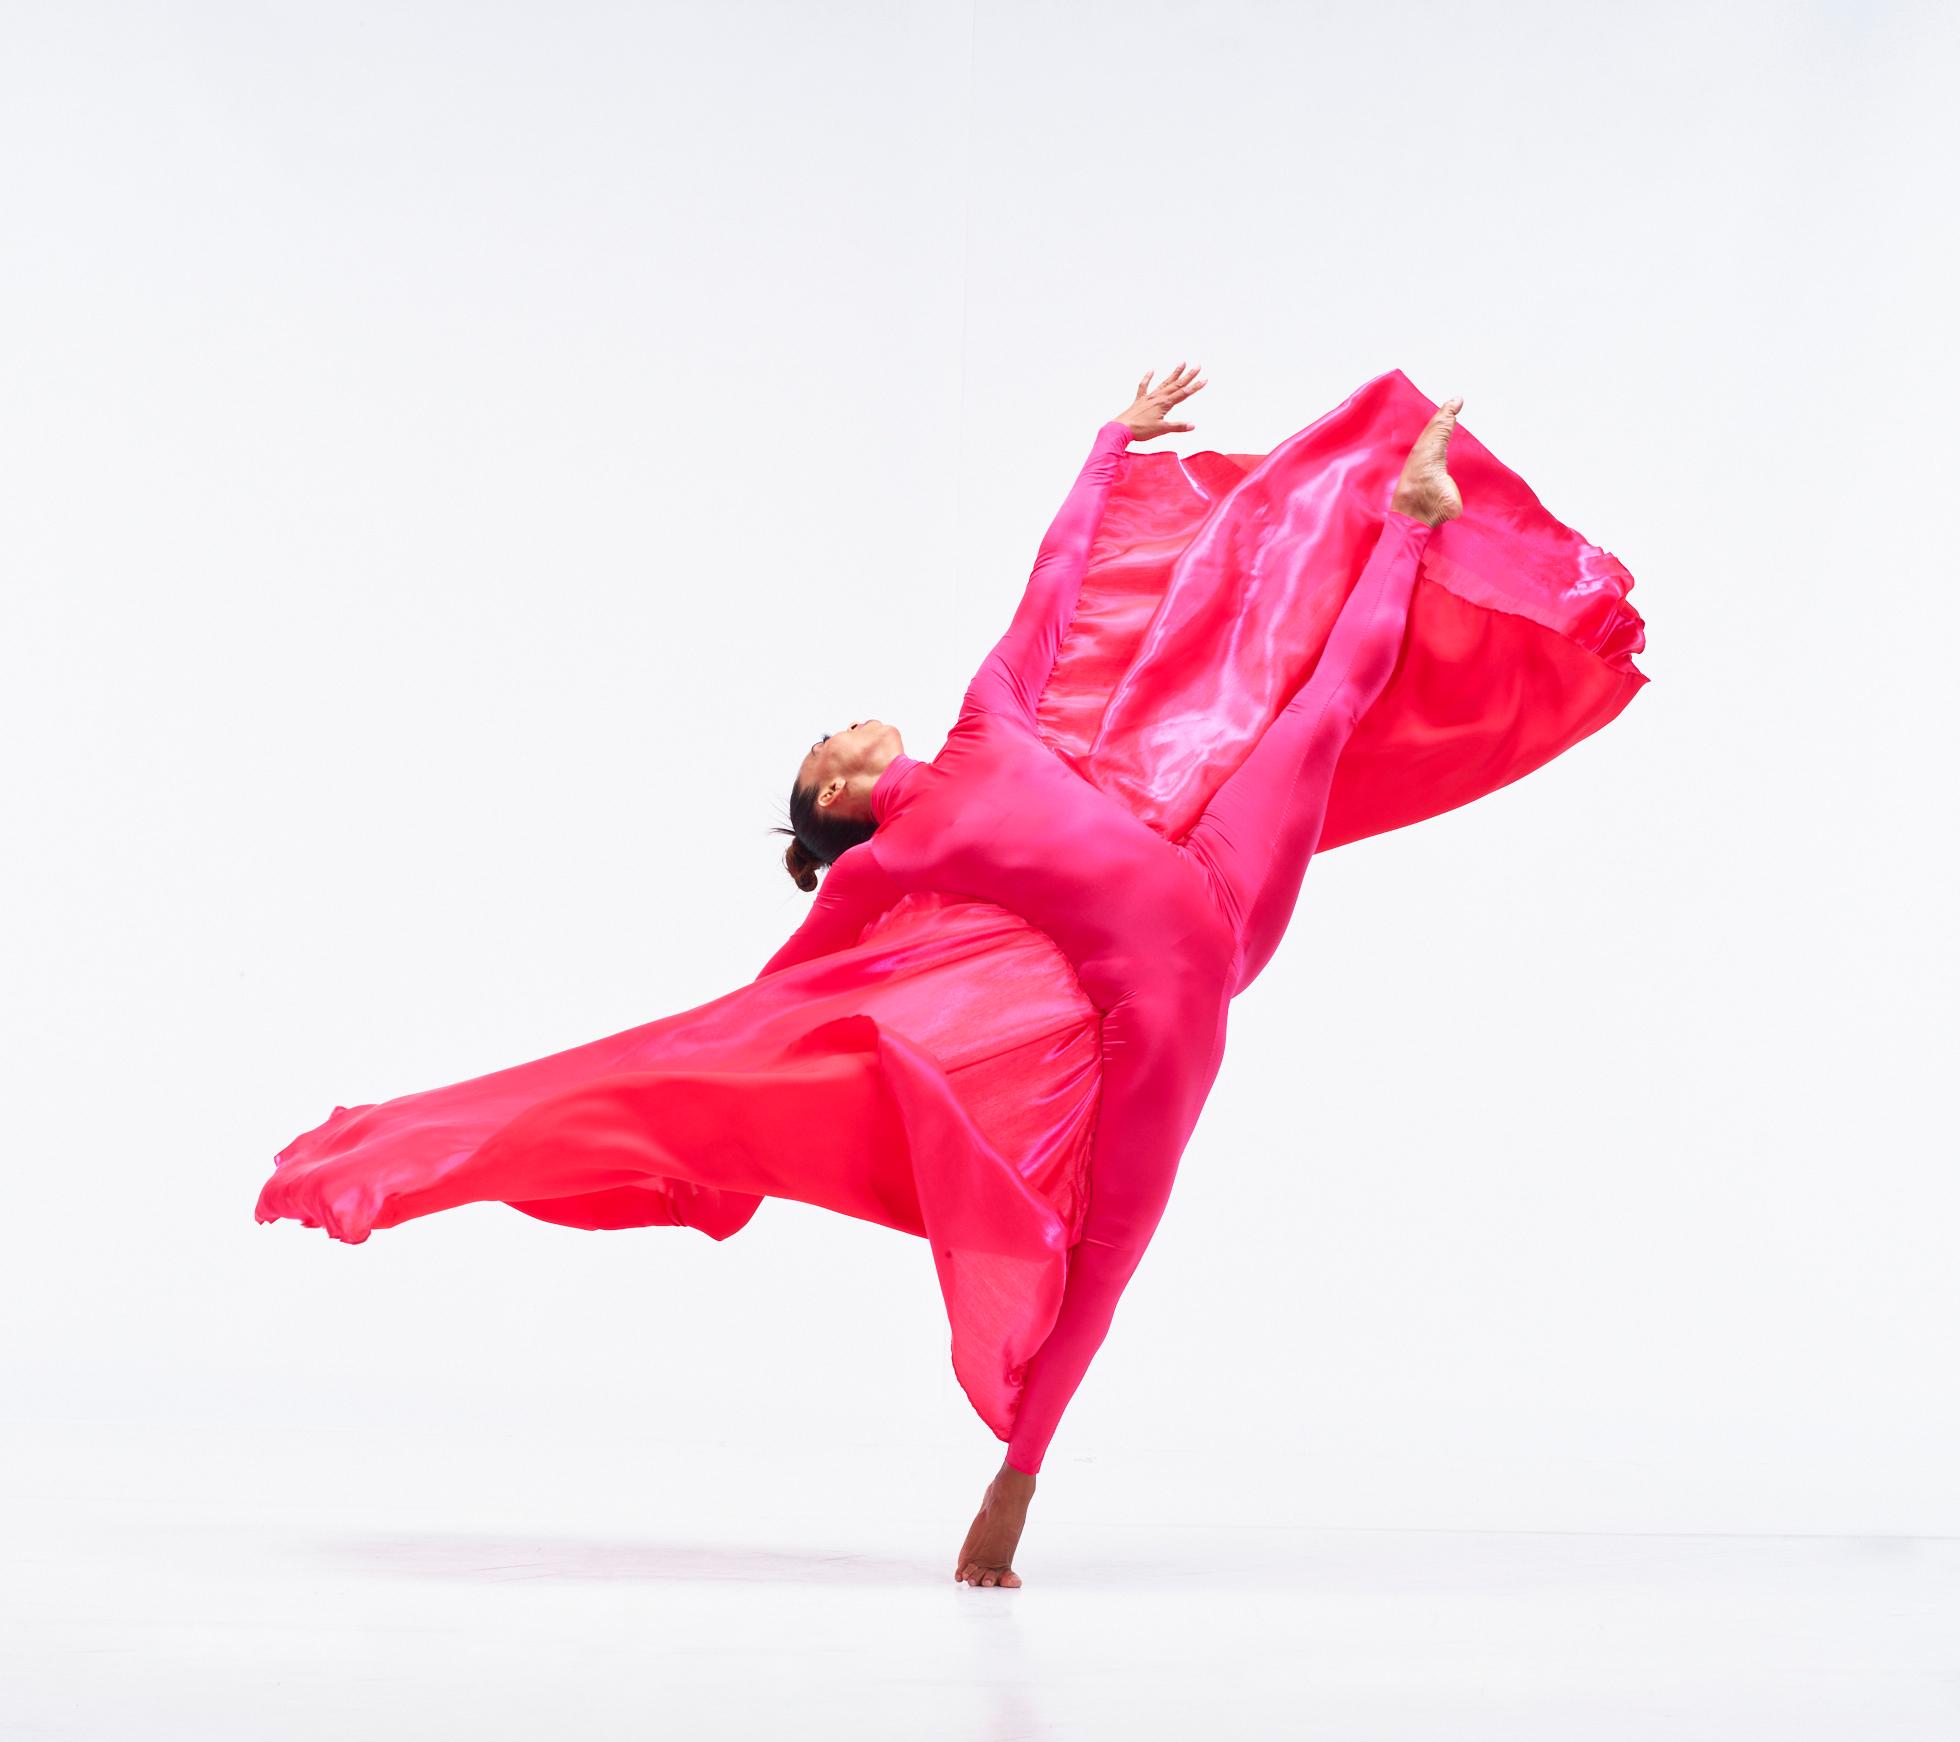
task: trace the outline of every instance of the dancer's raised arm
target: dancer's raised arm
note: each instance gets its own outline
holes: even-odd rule
[[[1142,378],[1135,403],[1123,415],[1102,425],[1072,490],[1045,535],[1021,602],[1009,627],[976,673],[963,698],[961,715],[992,712],[1035,730],[1037,705],[1078,602],[1088,558],[1112,488],[1123,472],[1123,455],[1133,440],[1194,428],[1192,424],[1164,422],[1164,412],[1203,386],[1196,367],[1179,364],[1159,387],[1152,388],[1150,372]]]

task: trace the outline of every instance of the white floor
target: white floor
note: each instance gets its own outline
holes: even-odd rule
[[[59,1738],[683,1737],[1018,1738],[1280,1737],[1486,1739],[1948,1742],[1960,1732],[1960,1541],[1635,1537],[1249,1528],[1083,1506],[1086,1481],[1065,1475],[1045,1483],[1021,1592],[972,1592],[949,1578],[958,1532],[941,1490],[888,1473],[710,1448],[545,1446],[379,1435],[147,1433],[70,1429],[15,1436],[14,1515],[0,1596],[0,1736]]]

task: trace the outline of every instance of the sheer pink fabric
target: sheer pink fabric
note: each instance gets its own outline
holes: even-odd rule
[[[457,1204],[491,1199],[575,1228],[689,1225],[721,1239],[743,1227],[763,1196],[796,1197],[930,1240],[960,1384],[1020,1468],[1035,1469],[1162,1204],[1154,1184],[1127,1207],[1116,1170],[1148,1151],[1165,1190],[1222,1048],[1225,1003],[1271,953],[1311,852],[1436,814],[1518,778],[1613,718],[1645,679],[1631,664],[1644,642],[1624,567],[1551,517],[1518,478],[1460,427],[1450,453],[1467,512],[1431,535],[1385,513],[1394,479],[1433,405],[1395,371],[1266,455],[1125,453],[1106,427],[1045,545],[1017,619],[971,688],[961,724],[933,764],[902,759],[879,785],[880,833],[833,867],[806,923],[756,980],[706,1005],[488,1076],[334,1114],[281,1150],[258,1203],[260,1220],[291,1216],[346,1240]],[[962,856],[950,822],[923,829],[933,785],[1032,754],[1067,780],[1097,844],[1134,830],[1199,878],[1220,930],[1205,937],[1211,1000],[1181,981],[1175,1012],[1124,1028],[1137,985],[1159,986],[1162,928],[1068,895],[1060,859],[1012,830],[976,831]],[[1141,1139],[1155,1106],[1131,1063],[1154,1052],[1177,1081],[1172,1138]],[[1358,684],[1320,662],[1341,622],[1364,648]],[[1099,927],[1128,942],[1113,965],[1084,943]],[[1318,674],[1340,727],[1301,708]],[[1122,1226],[1103,1241],[1089,1212],[1098,1196]]]

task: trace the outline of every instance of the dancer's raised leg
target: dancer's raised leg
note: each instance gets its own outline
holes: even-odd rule
[[[1221,786],[1183,844],[1202,862],[1243,944],[1238,991],[1249,985],[1273,954],[1294,910],[1309,861],[1318,844],[1335,766],[1357,723],[1388,681],[1400,651],[1420,558],[1434,527],[1462,512],[1461,495],[1447,471],[1447,448],[1462,400],[1454,397],[1440,407],[1410,450],[1376,546],[1333,626],[1312,674],[1244,762]]]

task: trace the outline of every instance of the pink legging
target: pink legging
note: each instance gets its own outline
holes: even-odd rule
[[[1344,604],[1308,680],[1267,730],[1249,757],[1220,787],[1179,848],[1201,867],[1240,944],[1239,968],[1229,994],[1244,990],[1270,960],[1289,922],[1320,835],[1336,763],[1357,722],[1386,685],[1400,653],[1421,555],[1433,530],[1423,522],[1390,509],[1368,562]],[[1208,1065],[1193,1072],[1188,1036],[1179,1048],[1174,1013],[1126,1006],[1105,1014],[1104,1113],[1097,1132],[1095,1173],[1079,1242],[1071,1251],[1063,1303],[1054,1328],[1029,1366],[1006,1462],[1023,1473],[1038,1473],[1057,1424],[1108,1332],[1118,1302],[1162,1216],[1181,1154],[1222,1058],[1227,998],[1219,1000]]]

